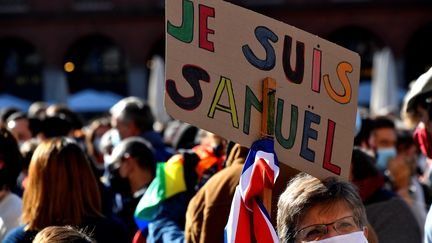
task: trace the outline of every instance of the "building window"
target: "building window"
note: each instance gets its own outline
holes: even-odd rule
[[[64,64],[64,69],[67,75],[69,84],[70,92],[74,93],[83,89],[94,89],[111,91],[125,96],[127,91],[126,62],[123,52],[110,38],[99,35],[95,35],[82,38],[70,47],[65,57]]]
[[[1,92],[9,93],[19,97],[31,100],[40,100],[42,97],[42,75],[41,77],[42,63],[41,58],[33,45],[19,38],[5,38],[0,40],[0,77],[1,75],[0,88]]]

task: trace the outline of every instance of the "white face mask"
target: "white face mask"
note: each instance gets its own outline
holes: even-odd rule
[[[323,240],[313,241],[309,243],[348,243],[346,242],[353,243],[368,243],[368,241],[366,237],[365,236],[363,231],[359,231],[348,234],[340,235],[329,238]]]

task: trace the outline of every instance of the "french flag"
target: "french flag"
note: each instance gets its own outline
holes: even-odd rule
[[[274,152],[274,144],[272,139],[265,138],[255,141],[252,145],[244,165],[239,184],[236,188],[235,194],[232,203],[228,222],[225,228],[225,242],[229,243],[240,242],[251,242],[251,223],[253,223],[253,234],[257,242],[279,242],[278,237],[270,221],[269,215],[263,204],[259,198],[265,187],[272,188],[279,174],[279,165],[276,154]]]

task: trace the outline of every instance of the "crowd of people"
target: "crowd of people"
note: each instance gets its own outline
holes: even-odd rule
[[[232,199],[248,152],[247,148],[189,124],[174,120],[157,130],[151,108],[144,100],[136,97],[127,97],[115,104],[106,115],[87,121],[64,105],[36,102],[26,112],[11,107],[3,108],[0,120],[0,241],[6,243],[25,242],[224,242],[224,230],[230,211]],[[332,177],[320,180],[280,162],[280,175],[273,188],[270,217],[281,242],[360,242],[425,243],[432,242],[432,213],[428,214],[432,199],[432,69],[419,77],[406,96],[401,118],[398,114],[372,117],[362,110],[359,114],[361,118],[357,123],[349,182]]]

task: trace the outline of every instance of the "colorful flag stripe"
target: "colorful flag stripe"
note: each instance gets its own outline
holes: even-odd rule
[[[259,199],[259,195],[261,194],[265,187],[272,188],[279,173],[279,166],[277,158],[274,152],[273,140],[269,139],[262,139],[257,141],[253,144],[247,157],[245,163],[240,179],[239,186],[237,186],[231,207],[229,218],[225,231],[225,242],[251,242],[252,233],[257,242],[278,242],[278,237],[272,225],[267,211]],[[253,225],[253,232],[251,232],[251,221]]]

